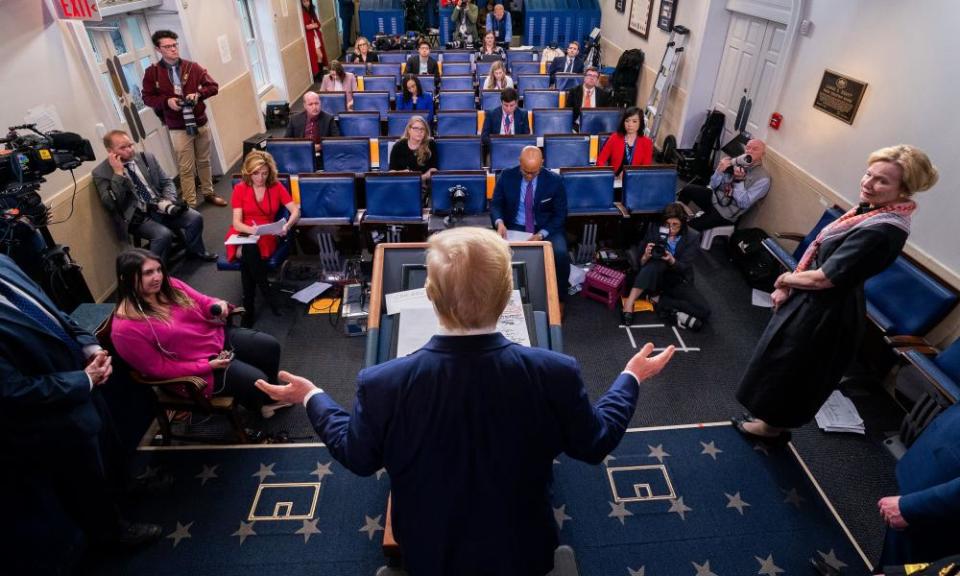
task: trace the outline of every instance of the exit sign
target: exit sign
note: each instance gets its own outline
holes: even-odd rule
[[[98,0],[54,0],[60,19],[66,20],[99,21],[102,19],[98,7]]]

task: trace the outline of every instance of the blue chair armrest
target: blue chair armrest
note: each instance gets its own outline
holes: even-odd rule
[[[550,350],[549,341],[549,327],[546,312],[540,311],[533,311],[534,326],[536,334],[537,347]]]
[[[866,303],[866,313],[868,317],[882,332],[887,333],[894,327],[895,323],[893,320],[884,314],[873,304],[868,301]]]
[[[931,382],[946,398],[955,404],[960,398],[960,386],[948,375],[944,372],[934,363],[932,359],[914,350],[904,352],[903,357],[919,370],[921,374]]]
[[[795,268],[797,263],[791,254],[784,249],[774,238],[765,238],[762,243],[764,247],[769,251],[771,255],[775,258],[787,269],[792,270]]]

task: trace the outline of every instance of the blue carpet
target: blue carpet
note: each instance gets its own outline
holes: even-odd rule
[[[809,558],[824,558],[847,575],[871,574],[789,447],[759,451],[728,425],[691,428],[630,431],[603,466],[590,466],[562,456],[555,468],[555,512],[562,542],[574,548],[581,575],[666,576],[806,575],[813,574]]]
[[[385,563],[381,548],[385,508],[389,483],[385,472],[365,479],[355,476],[333,460],[324,446],[302,447],[215,448],[141,451],[137,456],[135,471],[173,474],[175,482],[172,493],[144,498],[134,510],[133,517],[162,524],[164,539],[131,555],[107,558],[92,571],[98,574],[189,574],[370,576]]]

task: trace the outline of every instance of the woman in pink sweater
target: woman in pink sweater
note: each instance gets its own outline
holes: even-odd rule
[[[225,321],[231,306],[226,302],[200,293],[178,279],[168,277],[162,262],[151,252],[141,249],[129,249],[117,257],[118,301],[112,323],[111,337],[118,355],[134,369],[150,379],[164,379],[195,375],[206,380],[205,396],[232,395],[247,409],[260,411],[265,418],[271,416],[280,405],[268,405],[270,399],[253,385],[258,378],[276,382],[281,349],[278,341],[267,333],[241,328],[232,328],[227,332]],[[222,354],[225,350],[233,353],[232,358]]]

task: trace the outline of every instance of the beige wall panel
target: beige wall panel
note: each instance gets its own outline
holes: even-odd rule
[[[303,38],[299,38],[281,49],[281,56],[286,77],[286,81],[291,102],[295,101],[301,95],[311,86],[312,80],[309,73],[310,67],[307,53],[304,46]]]
[[[226,164],[225,171],[241,158],[243,141],[253,135],[257,134],[260,130],[259,120],[260,112],[257,108],[257,101],[250,96],[254,91],[250,72],[246,72],[226,85],[221,85],[219,94],[216,98],[217,106],[213,111]]]

